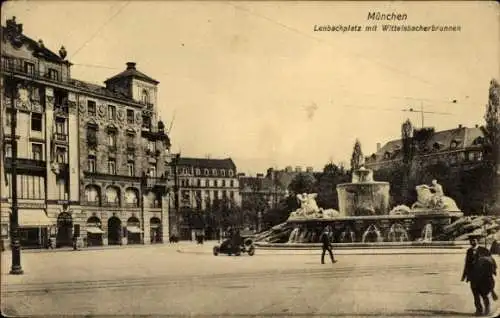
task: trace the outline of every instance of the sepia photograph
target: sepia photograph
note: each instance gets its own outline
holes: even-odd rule
[[[1,2],[0,127],[0,181],[1,313],[7,317],[55,316],[118,317],[500,317],[497,280],[500,247],[500,7],[497,1],[128,1],[13,0]]]

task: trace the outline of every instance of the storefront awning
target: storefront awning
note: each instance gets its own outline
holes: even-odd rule
[[[87,227],[86,229],[87,233],[96,234],[103,234],[104,232],[104,231],[97,227]]]
[[[18,212],[19,220],[18,218],[19,223],[19,227],[27,228],[30,227],[47,227],[52,225],[52,223],[46,214],[44,210],[40,209],[19,209]]]
[[[127,226],[127,231],[131,233],[141,233],[143,232],[139,227],[135,226]]]

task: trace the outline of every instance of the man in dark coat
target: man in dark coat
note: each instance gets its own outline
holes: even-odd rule
[[[325,263],[324,258],[327,251],[329,252],[332,263],[335,263],[336,261],[334,258],[332,251],[332,248],[330,240],[330,233],[326,228],[325,230],[320,237],[322,245],[322,250],[321,263],[323,264]]]
[[[488,315],[490,312],[490,307],[489,294],[492,293],[495,300],[496,296],[494,292],[494,279],[493,275],[496,275],[496,264],[489,251],[489,250],[484,247],[478,245],[478,240],[482,235],[471,235],[469,238],[471,246],[467,251],[465,261],[464,269],[462,277],[462,281],[470,282],[471,290],[474,298],[474,302],[477,316],[483,315]],[[481,298],[484,304],[484,310],[481,302]]]

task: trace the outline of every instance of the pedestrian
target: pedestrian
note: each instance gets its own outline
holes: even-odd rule
[[[73,235],[73,250],[77,250],[77,236],[75,235]]]
[[[328,251],[332,263],[336,263],[336,261],[334,258],[332,250],[332,246],[330,240],[330,233],[326,227],[320,238],[322,245],[322,247],[321,264],[325,264],[324,260],[326,252]]]
[[[494,291],[494,275],[496,275],[496,264],[488,249],[479,245],[479,239],[483,235],[469,235],[469,239],[471,247],[467,250],[462,278],[462,281],[470,282],[470,286],[472,293],[476,310],[475,314],[476,316],[489,315],[490,311],[490,307],[489,294],[491,293],[494,300],[498,299]],[[484,305],[484,312],[483,309],[483,303]]]

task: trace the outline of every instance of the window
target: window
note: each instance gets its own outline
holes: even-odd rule
[[[233,201],[234,200],[234,196],[235,192],[233,191],[228,192],[230,193],[230,197]]]
[[[149,97],[148,91],[145,89],[143,89],[141,98],[143,103],[146,104],[148,104],[150,100]]]
[[[41,144],[36,143],[32,143],[32,156],[33,160],[42,160],[43,154],[43,145]]]
[[[89,156],[88,159],[88,171],[92,173],[96,172],[96,158],[93,156]]]
[[[25,62],[24,65],[24,69],[25,73],[32,74],[34,74],[35,66],[34,64],[29,62]]]
[[[197,176],[201,175],[201,170],[198,168],[195,169],[195,173]]]
[[[220,172],[221,176],[223,176],[224,178],[225,174],[225,170],[221,169]]]
[[[208,169],[204,169],[204,173],[207,177],[209,174],[209,170]]]
[[[156,177],[156,165],[154,164],[150,164],[149,169],[149,176],[152,177]]]
[[[128,176],[133,176],[135,175],[134,162],[130,162],[130,160],[127,164],[128,174]]]
[[[116,174],[116,163],[114,159],[109,159],[108,162],[108,173],[114,175]]]
[[[212,173],[214,176],[217,176],[217,171],[218,170],[214,169],[213,168]]]
[[[199,179],[197,179],[197,186],[200,187],[201,187],[201,180]]]
[[[230,187],[234,187],[234,180],[230,180]]]
[[[148,141],[148,148],[149,152],[154,153],[155,151],[156,146],[154,141]]]
[[[112,105],[108,105],[108,119],[111,120],[115,120],[116,118],[116,107]]]
[[[55,80],[59,80],[59,74],[57,70],[53,69],[49,69],[49,73],[48,74],[50,79]]]
[[[146,129],[150,129],[151,127],[151,118],[149,116],[145,115],[143,115],[142,118],[142,127]]]
[[[113,148],[116,147],[116,133],[114,132],[109,132],[108,135],[108,145]]]
[[[36,131],[42,131],[42,116],[41,114],[33,113],[31,115],[31,130]]]
[[[226,180],[222,180],[222,187],[226,187]]]
[[[6,119],[5,123],[6,127],[10,127],[12,118],[12,113],[10,109],[7,109],[6,112]]]
[[[56,124],[55,122],[56,128],[56,133],[61,134],[65,134],[65,119],[63,118],[57,117],[56,120]]]
[[[228,194],[226,190],[223,190],[222,193],[223,198],[228,198]]]
[[[128,109],[127,110],[127,123],[130,124],[134,124],[134,110]]]
[[[478,151],[474,152],[474,160],[478,161],[482,161],[483,157],[483,153],[481,151]]]
[[[97,127],[92,125],[88,125],[90,126],[87,126],[87,141],[88,145],[95,148],[97,145]]]
[[[10,143],[6,143],[5,146],[5,157],[12,157],[12,145]]]
[[[95,116],[96,114],[96,102],[94,101],[89,101],[91,100],[87,101],[87,112],[89,116]]]
[[[66,148],[62,147],[56,147],[56,162],[59,163],[66,163]]]
[[[206,187],[209,187],[210,185],[210,180],[208,179],[206,179],[205,184]]]

